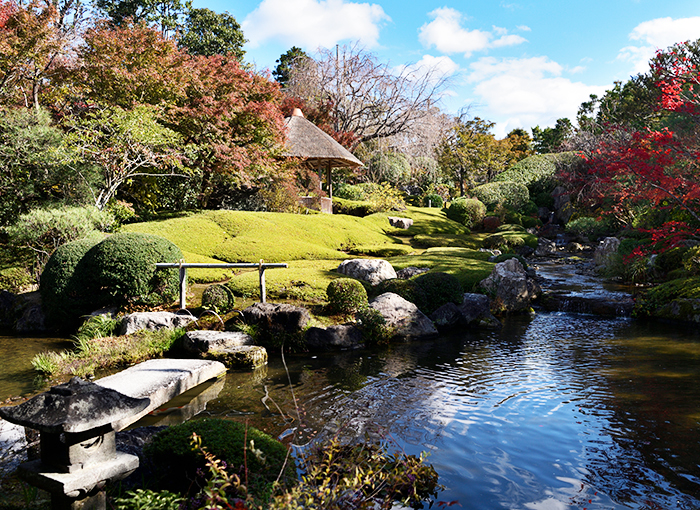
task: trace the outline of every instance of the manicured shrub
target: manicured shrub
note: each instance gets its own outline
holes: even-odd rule
[[[226,313],[233,309],[235,302],[234,293],[225,285],[215,284],[206,287],[202,294],[202,307],[206,309],[215,311],[218,313]]]
[[[150,306],[165,303],[175,299],[179,292],[179,273],[177,268],[169,269],[157,269],[155,264],[182,260],[183,256],[179,248],[168,240],[157,236],[135,233],[119,233],[107,238],[92,248],[85,256],[86,271],[98,282],[99,288],[96,298],[100,306],[133,304]]]
[[[155,483],[161,488],[182,493],[188,492],[195,493],[206,483],[196,471],[205,467],[204,458],[191,448],[192,433],[201,437],[203,447],[209,452],[226,463],[228,472],[237,475],[243,480],[248,480],[247,488],[249,493],[264,501],[269,498],[273,484],[279,475],[282,484],[293,483],[296,477],[294,463],[291,457],[285,461],[287,450],[283,444],[257,429],[234,421],[219,419],[200,419],[169,427],[155,435],[152,440],[144,449],[144,454],[154,470],[156,477]]]
[[[339,198],[334,196],[332,205],[334,214],[342,214],[360,217],[364,217],[379,211],[373,203],[366,200],[357,201],[349,199]]]
[[[330,309],[336,313],[345,314],[353,314],[367,306],[368,299],[366,290],[362,284],[357,280],[350,278],[337,278],[329,283],[327,289],[327,293]]]
[[[13,293],[20,293],[35,283],[35,279],[26,268],[14,267],[0,271],[0,290],[6,290]]]
[[[543,225],[542,224],[541,219],[530,216],[523,216],[521,219],[522,226],[527,229],[539,226]]]
[[[689,249],[685,247],[678,246],[658,254],[654,263],[654,267],[656,270],[665,274],[678,269],[684,268],[684,259]]]
[[[495,232],[501,225],[501,219],[497,216],[489,215],[484,217],[483,222],[483,229],[487,232]]]
[[[428,315],[450,301],[456,304],[461,304],[463,300],[463,289],[456,277],[450,274],[441,272],[429,272],[417,276],[412,281],[418,290],[417,294],[419,298],[416,304],[420,310]]]
[[[422,312],[428,315],[443,305],[450,302],[461,305],[463,298],[463,289],[458,279],[453,275],[442,272],[427,272],[407,280],[392,279],[381,283],[376,287],[377,294],[392,292],[415,304]]]
[[[444,203],[443,198],[439,195],[435,193],[430,193],[423,196],[422,202],[424,207],[430,207],[441,208]]]
[[[476,199],[460,197],[452,201],[446,212],[448,218],[471,228],[478,224],[483,220],[486,213],[486,206],[480,201]]]
[[[518,210],[525,207],[529,200],[529,191],[525,185],[517,182],[505,181],[507,182],[492,182],[478,186],[472,190],[472,194],[484,204],[488,209],[492,209],[499,205],[516,210]]]
[[[84,259],[86,253],[102,240],[97,238],[89,238],[64,244],[58,247],[51,256],[45,266],[41,276],[40,285],[40,293],[45,314],[49,323],[66,329],[71,329],[77,318],[98,308],[94,295],[96,283],[86,269]]]

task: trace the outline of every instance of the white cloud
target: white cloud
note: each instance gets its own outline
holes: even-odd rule
[[[462,27],[463,15],[458,11],[451,8],[443,7],[430,12],[429,15],[434,18],[431,22],[424,24],[419,30],[419,40],[426,47],[434,47],[439,51],[446,54],[461,53],[467,58],[474,52],[496,47],[515,45],[527,41],[523,37],[516,35],[507,35],[507,29],[493,26],[493,31],[469,30]]]
[[[602,94],[609,86],[592,86],[579,82],[575,82],[564,76],[564,67],[546,57],[496,59],[492,57],[484,57],[470,65],[471,72],[468,77],[468,81],[474,84],[474,94],[476,99],[494,118],[488,119],[497,122],[496,135],[503,136],[512,129],[518,127],[529,128],[536,125],[545,126],[552,126],[558,118],[567,117],[574,122],[579,107],[582,102],[589,99],[591,93]]]
[[[288,45],[295,45],[314,50],[320,46],[328,48],[343,40],[358,41],[365,47],[373,47],[377,45],[381,26],[390,19],[379,4],[349,2],[345,0],[263,0],[257,8],[249,14],[241,24],[251,47],[254,48],[269,40],[276,40]]]
[[[425,55],[422,59],[414,64],[407,66],[409,70],[417,75],[421,76],[429,73],[435,75],[436,78],[441,79],[451,76],[458,72],[460,68],[459,64],[455,63],[451,58],[444,56],[435,57],[430,55]],[[399,69],[406,69],[406,66],[403,66]]]
[[[694,17],[674,19],[668,17],[659,18],[641,23],[635,27],[629,35],[629,39],[633,41],[639,41],[639,45],[631,45],[621,49],[618,55],[618,59],[633,62],[635,73],[641,73],[648,70],[648,62],[654,56],[657,49],[664,49],[676,43],[700,38],[700,17]]]

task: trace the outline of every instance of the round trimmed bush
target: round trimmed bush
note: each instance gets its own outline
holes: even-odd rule
[[[442,208],[444,202],[442,197],[438,194],[434,193],[429,193],[431,194],[426,194],[423,198],[423,206],[425,207]]]
[[[326,291],[330,307],[334,312],[344,314],[352,314],[366,307],[368,303],[368,297],[365,287],[357,280],[350,278],[337,278],[329,283]]]
[[[428,272],[415,277],[412,281],[418,290],[417,295],[420,297],[421,303],[415,303],[418,308],[426,314],[430,314],[445,304],[452,302],[460,305],[463,301],[463,289],[458,279],[453,275],[442,272]]]
[[[516,210],[520,210],[526,206],[529,200],[529,192],[527,186],[521,183],[506,181],[508,182],[492,182],[475,187],[472,191],[475,197],[485,204],[488,209],[492,209],[499,205]]]
[[[86,253],[101,241],[101,238],[88,238],[67,243],[58,247],[51,256],[45,266],[40,279],[40,293],[45,314],[49,323],[70,329],[79,317],[88,313],[97,308],[92,291],[95,287],[95,283],[85,267],[84,258]]]
[[[486,208],[484,204],[477,199],[461,197],[452,201],[446,212],[448,218],[460,223],[470,228],[478,224],[483,220],[486,213]]]
[[[195,433],[202,438],[202,446],[209,452],[226,463],[228,472],[238,475],[242,481],[246,480],[245,471],[247,467],[248,490],[256,497],[267,500],[272,490],[272,486],[283,468],[287,454],[287,449],[283,444],[257,429],[234,421],[222,419],[199,419],[170,427],[158,433],[144,449],[144,454],[154,469],[159,487],[163,489],[173,490],[181,493],[190,490],[197,492],[205,480],[197,478],[197,470],[202,469],[206,473],[204,457],[191,447],[192,434]],[[280,482],[284,483],[293,483],[296,478],[294,462],[289,458]]]
[[[219,284],[215,284],[206,287],[202,294],[202,307],[209,310],[213,310],[220,313],[225,313],[233,309],[235,302],[235,298],[232,291],[227,286]]]
[[[99,296],[100,306],[133,304],[140,305],[155,305],[169,302],[176,298],[179,292],[179,272],[177,268],[169,269],[157,269],[155,263],[177,262],[184,257],[179,248],[167,239],[153,235],[138,233],[118,233],[107,238],[92,248],[85,256],[85,262],[88,273],[94,276],[100,287]]]

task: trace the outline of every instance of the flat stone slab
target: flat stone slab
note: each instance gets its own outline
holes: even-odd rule
[[[120,372],[95,381],[96,384],[112,389],[134,398],[150,397],[150,405],[140,412],[132,416],[113,423],[113,428],[116,432],[125,428],[153,410],[157,409],[175,397],[202,383],[225,375],[226,367],[220,362],[208,360],[184,359],[153,359],[135,365]]]
[[[241,332],[215,331],[206,330],[191,331],[186,333],[183,339],[183,347],[186,351],[196,354],[205,353],[214,350],[219,350],[235,348],[243,346],[249,346],[253,344],[253,338],[248,334]]]

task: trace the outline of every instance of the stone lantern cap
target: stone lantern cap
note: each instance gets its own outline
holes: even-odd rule
[[[0,417],[10,422],[51,434],[83,432],[105,426],[138,414],[150,404],[150,398],[133,398],[111,389],[74,377],[69,382],[55,386],[49,390],[17,406],[0,408]]]

